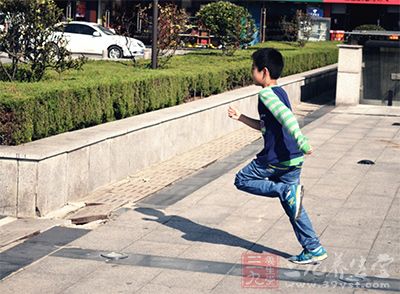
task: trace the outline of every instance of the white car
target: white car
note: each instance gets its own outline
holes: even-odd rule
[[[66,48],[70,53],[78,53],[101,54],[105,51],[108,57],[116,59],[118,58],[143,56],[145,47],[143,43],[136,39],[115,34],[113,31],[100,25],[95,23],[76,21],[71,21],[71,22],[59,24],[56,32],[54,32],[52,38],[59,40],[61,36],[67,41]]]

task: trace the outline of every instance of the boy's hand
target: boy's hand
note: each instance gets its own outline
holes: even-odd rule
[[[311,155],[313,153],[313,149],[311,145],[310,148],[308,151],[309,152],[304,153],[307,155]]]
[[[237,120],[239,119],[241,114],[239,110],[234,107],[230,105],[228,109],[228,116],[233,119]]]

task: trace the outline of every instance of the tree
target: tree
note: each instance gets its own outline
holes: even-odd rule
[[[304,47],[308,41],[311,34],[312,22],[311,16],[305,13],[300,10],[297,10],[295,16],[289,21],[286,20],[286,16],[282,17],[281,26],[284,33],[284,38],[289,41],[297,41],[300,47]]]
[[[159,10],[158,19],[158,23],[157,56],[159,60],[159,66],[164,67],[174,55],[176,51],[180,46],[181,42],[181,38],[179,34],[187,30],[188,27],[189,17],[184,9],[180,9],[174,4],[165,4],[163,5],[158,5]],[[148,27],[152,27],[151,18],[153,5],[151,4],[143,8],[139,7],[138,11],[140,11],[141,15],[148,15],[143,19],[144,21],[143,26]]]
[[[179,9],[176,5],[172,4],[168,4],[159,7],[160,11],[158,21],[158,34],[157,55],[162,58],[160,64],[161,66],[165,65],[174,54],[180,45],[181,41],[179,34],[187,30],[188,24],[188,16],[184,9]]]
[[[254,21],[247,9],[229,2],[220,1],[204,5],[197,14],[201,24],[204,28],[209,29],[211,33],[218,39],[223,50],[223,53],[227,55],[233,55],[236,50],[242,45],[246,45],[251,42],[256,31]]]
[[[66,43],[63,37],[52,37],[52,33],[56,30],[56,25],[61,18],[62,12],[56,5],[53,0],[0,0],[0,9],[5,15],[7,23],[7,29],[0,36],[0,44],[2,44],[2,51],[6,52],[11,60],[11,65],[5,65],[0,62],[0,69],[7,80],[12,81],[16,80],[34,82],[42,79],[47,69],[51,68],[56,70],[59,73],[71,68],[80,69],[85,61],[84,57],[73,60],[70,53],[65,50]]]

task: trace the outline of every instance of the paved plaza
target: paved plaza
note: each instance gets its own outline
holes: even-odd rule
[[[303,130],[314,147],[314,153],[306,158],[302,174],[302,182],[305,187],[304,205],[323,244],[330,257],[319,264],[305,266],[291,264],[286,258],[301,251],[288,219],[277,199],[251,195],[237,190],[233,184],[236,172],[253,158],[262,147],[262,140],[257,140],[156,192],[114,211],[109,221],[94,228],[67,227],[60,224],[0,253],[0,293],[174,293],[264,293],[270,291],[276,293],[387,293],[400,292],[400,107],[358,106],[321,109],[316,117],[310,116]],[[357,164],[362,160],[371,160],[374,164]]]

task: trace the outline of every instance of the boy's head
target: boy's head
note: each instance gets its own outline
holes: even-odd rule
[[[256,84],[260,84],[264,81],[269,79],[270,80],[275,80],[279,78],[282,72],[283,66],[284,68],[284,63],[283,58],[280,52],[275,49],[271,48],[264,48],[258,50],[252,54],[253,63],[252,72],[253,78]]]

